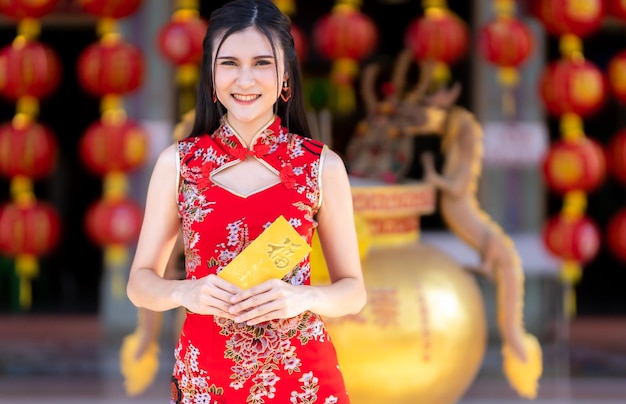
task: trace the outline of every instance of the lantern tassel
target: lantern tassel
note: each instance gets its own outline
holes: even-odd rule
[[[572,319],[575,315],[577,310],[576,301],[575,285],[579,282],[582,277],[582,269],[579,263],[574,261],[567,261],[563,263],[560,274],[561,281],[564,285],[564,294],[563,299],[564,314],[567,319]]]
[[[332,80],[336,85],[337,94],[336,92],[335,106],[336,110],[341,113],[348,113],[354,110],[356,106],[356,102],[355,93],[352,84],[358,72],[358,63],[354,60],[346,58],[337,60],[333,64],[331,75]]]
[[[19,304],[22,309],[29,309],[32,305],[32,288],[31,281],[39,274],[39,266],[36,257],[31,255],[17,255],[15,262],[15,270],[19,280]]]
[[[122,245],[110,245],[105,247],[105,261],[110,269],[111,267],[111,287],[113,296],[119,299],[123,299],[125,295],[125,280],[123,276],[122,269],[128,261],[129,255],[126,246]]]

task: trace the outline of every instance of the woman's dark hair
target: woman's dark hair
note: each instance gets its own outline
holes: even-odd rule
[[[212,134],[219,126],[220,120],[224,113],[224,109],[219,102],[213,102],[213,86],[214,62],[212,57],[214,52],[213,46],[216,45],[218,51],[226,38],[235,33],[253,26],[268,38],[275,57],[278,50],[277,46],[281,47],[284,54],[285,72],[288,74],[292,95],[286,103],[279,96],[275,107],[276,113],[281,119],[282,124],[292,132],[307,137],[311,137],[304,105],[304,98],[302,92],[302,77],[293,39],[291,32],[291,25],[290,21],[271,0],[233,0],[212,12],[208,23],[208,27],[203,43],[203,52],[196,105],[194,126],[189,136],[197,136],[207,133]],[[278,78],[278,66],[277,68],[277,80],[279,88],[283,78]]]

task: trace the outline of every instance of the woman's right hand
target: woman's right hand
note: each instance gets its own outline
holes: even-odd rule
[[[194,313],[206,315],[212,315],[232,319],[236,316],[228,312],[231,306],[230,298],[237,293],[242,292],[240,288],[221,278],[211,273],[210,275],[196,280],[184,280],[185,286],[182,290],[181,305],[185,307],[190,311]]]

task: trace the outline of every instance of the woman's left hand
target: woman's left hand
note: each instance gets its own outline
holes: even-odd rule
[[[314,293],[307,293],[313,289],[305,285],[293,285],[277,279],[273,279],[238,293],[231,297],[230,301],[233,304],[230,309],[230,313],[236,315],[235,322],[244,322],[248,325],[255,325],[265,321],[289,318],[293,317],[307,310],[313,306]]]

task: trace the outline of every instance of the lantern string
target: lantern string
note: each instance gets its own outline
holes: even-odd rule
[[[19,280],[17,293],[20,310],[29,310],[32,306],[32,280],[39,275],[39,266],[36,255],[19,252],[13,256],[15,274]],[[37,97],[28,94],[28,91],[20,91],[16,101],[16,110],[11,122],[13,129],[23,130],[35,122],[39,113],[39,101]],[[38,202],[33,187],[33,179],[23,174],[11,175],[10,182],[10,192],[12,203],[19,208],[30,208]],[[24,51],[28,45],[37,41],[41,32],[41,25],[39,19],[27,15],[19,18],[17,22],[16,34],[10,46],[15,50]],[[21,242],[16,242],[17,249],[24,250],[24,245],[17,245]],[[32,234],[24,234],[21,244]],[[20,69],[19,74],[26,75],[23,65]],[[25,227],[23,221],[20,226]]]
[[[577,311],[575,286],[582,279],[582,267],[580,262],[568,260],[561,262],[560,277],[564,285],[563,307],[566,319],[570,319],[574,317]],[[580,190],[575,190],[566,192],[560,214],[564,220],[573,220],[582,218],[586,210],[587,202],[586,194]],[[580,116],[574,113],[566,113],[560,117],[560,126],[561,138],[566,141],[573,142],[581,142],[585,137],[583,120]],[[570,33],[566,33],[559,37],[559,48],[562,58],[571,60],[577,62],[584,62],[583,48],[581,38]]]
[[[110,241],[116,237],[107,234],[100,239],[96,238],[96,242],[103,247],[103,260],[111,278],[111,292],[113,297],[120,300],[125,298],[124,287],[123,270],[129,260],[128,246],[124,244],[116,244]],[[100,117],[99,124],[105,127],[120,127],[126,123],[128,119],[123,100],[124,90],[102,90],[99,107]],[[104,8],[108,11],[91,12],[98,15],[95,30],[98,38],[97,43],[103,48],[117,46],[124,43],[125,39],[120,29],[119,23],[120,19],[127,16],[116,15],[112,11],[113,3]],[[126,199],[129,190],[127,173],[117,167],[112,168],[107,165],[102,180],[102,203],[109,204],[117,203]],[[117,219],[106,217],[97,224],[99,232],[115,232],[117,231],[100,228],[110,226],[110,222]],[[127,154],[128,146],[124,143],[123,150],[113,152]],[[114,136],[111,132],[104,136]],[[122,68],[128,66],[124,64]]]

